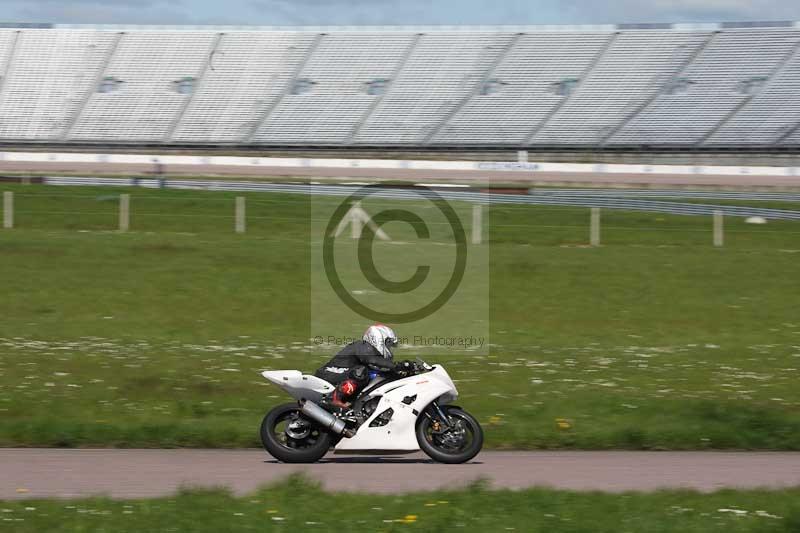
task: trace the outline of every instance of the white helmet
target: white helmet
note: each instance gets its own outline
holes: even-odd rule
[[[363,340],[371,345],[385,358],[391,360],[393,356],[391,349],[397,345],[397,337],[392,329],[382,324],[376,324],[369,327],[364,334]]]

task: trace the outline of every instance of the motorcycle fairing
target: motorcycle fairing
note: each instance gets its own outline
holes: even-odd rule
[[[454,400],[457,396],[455,386],[446,371],[438,365],[430,372],[419,374],[398,380],[388,381],[385,386],[376,387],[363,400],[380,396],[380,401],[371,415],[358,429],[354,437],[341,439],[335,448],[335,452],[346,451],[385,450],[400,451],[415,451],[420,449],[416,437],[416,422],[419,415],[430,403],[440,398],[445,402]],[[391,407],[393,414],[387,425],[370,427],[370,423]],[[403,399],[417,396],[409,405]]]
[[[334,386],[326,381],[315,376],[303,374],[299,371],[295,370],[286,370],[284,371],[265,371],[261,373],[263,377],[285,390],[289,395],[298,400],[305,399],[315,402],[319,402],[324,395],[328,394],[334,390]]]

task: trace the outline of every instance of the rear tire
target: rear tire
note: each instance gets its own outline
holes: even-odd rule
[[[483,442],[483,431],[478,421],[471,415],[460,408],[448,406],[441,407],[456,431],[463,432],[463,438],[459,439],[452,437],[453,441],[448,441],[446,434],[437,434],[434,430],[434,421],[437,417],[431,408],[426,409],[419,417],[416,427],[416,434],[418,443],[424,452],[435,461],[448,464],[458,464],[467,462],[474,458],[481,450]]]
[[[263,446],[268,453],[280,461],[287,463],[314,463],[323,457],[329,450],[333,442],[333,436],[314,422],[302,415],[297,404],[291,403],[281,405],[270,410],[263,419],[260,429],[260,434]],[[293,431],[288,428],[289,423],[294,423],[300,428]],[[296,436],[304,435],[302,438],[292,438],[289,433],[290,431]],[[281,424],[287,424],[287,429],[280,430]]]

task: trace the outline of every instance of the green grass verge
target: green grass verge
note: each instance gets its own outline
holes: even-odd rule
[[[580,493],[539,489],[516,491],[491,491],[478,484],[465,490],[402,495],[348,494],[324,492],[314,483],[295,476],[281,484],[238,498],[223,490],[184,490],[169,498],[123,501],[100,498],[64,501],[36,500],[0,502],[0,524],[16,532],[65,531],[194,531],[296,531],[335,532],[347,530],[387,532],[406,531],[446,532],[455,531],[495,532],[500,531],[549,532],[609,532],[630,531],[698,533],[711,531],[796,533],[800,528],[800,490],[768,491],[722,491],[710,494],[681,491],[624,494]]]
[[[711,221],[706,218],[603,211],[603,248],[587,248],[589,215],[586,209],[507,206],[490,209],[490,354],[406,350],[400,357],[419,354],[445,364],[459,385],[460,403],[486,424],[487,446],[497,448],[800,449],[800,319],[797,314],[800,223],[776,222],[754,227],[732,218],[726,221],[726,247],[711,247]],[[3,188],[16,191],[16,229],[0,233],[0,446],[258,446],[256,430],[266,409],[287,399],[258,375],[260,370],[286,368],[315,369],[324,359],[310,343],[309,235],[311,207],[307,198],[288,195],[248,194],[248,234],[233,234],[233,194],[132,189],[132,233],[116,234],[116,189],[63,188],[19,186]],[[356,334],[364,324],[344,321],[341,334]]]

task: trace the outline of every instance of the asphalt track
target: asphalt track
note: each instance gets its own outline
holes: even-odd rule
[[[654,490],[662,488],[687,488],[706,492],[724,488],[773,488],[800,487],[800,452],[574,452],[570,451],[538,452],[482,452],[473,462],[462,465],[445,465],[433,463],[421,454],[382,457],[328,455],[322,462],[312,465],[291,465],[279,463],[260,450],[216,450],[0,449],[0,499],[39,498],[51,497],[72,498],[104,494],[116,498],[144,498],[170,495],[181,487],[227,487],[240,495],[249,493],[263,485],[278,481],[297,471],[321,481],[327,490],[394,493],[461,487],[483,477],[492,487],[516,489],[537,486],[583,491],[592,490],[613,492]]]
[[[541,172],[490,170],[445,170],[314,167],[196,165],[167,165],[161,170],[168,175],[271,177],[340,178],[399,180],[416,182],[434,180],[485,183],[489,182],[508,183],[577,185],[575,184],[608,185],[747,187],[767,187],[800,188],[800,176],[767,176],[755,174],[708,175],[696,174],[666,174],[650,173],[644,174],[561,172]],[[49,172],[153,175],[154,167],[149,164],[70,162],[24,162],[0,161],[0,171]]]

